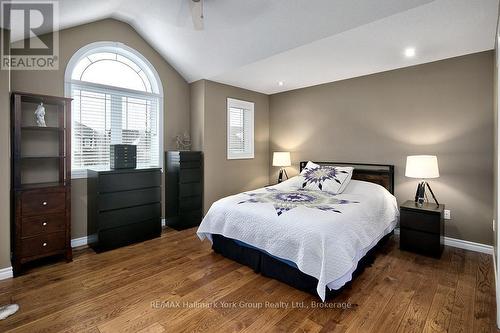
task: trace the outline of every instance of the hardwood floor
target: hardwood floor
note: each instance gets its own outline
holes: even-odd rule
[[[91,332],[95,333],[118,332],[266,332],[270,331],[293,332],[495,332],[494,274],[491,256],[447,247],[442,258],[438,260],[400,251],[394,237],[378,252],[376,261],[339,295],[324,306],[318,298],[257,274],[251,270],[212,252],[207,242],[201,243],[195,235],[195,228],[180,232],[169,230],[160,238],[98,255],[87,249],[75,251],[74,261],[67,264],[63,262],[33,269],[21,277],[0,282],[0,304],[17,301],[21,310],[15,315],[0,323],[0,332]]]

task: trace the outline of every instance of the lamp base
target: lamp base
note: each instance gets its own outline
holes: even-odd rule
[[[281,183],[283,180],[283,173],[286,177],[286,179],[290,179],[289,178],[288,176],[285,168],[280,168],[279,172],[278,183]]]
[[[426,187],[428,188],[437,206],[439,206],[439,203],[432,189],[429,184],[425,181],[421,181],[417,186],[417,190],[415,196],[415,201],[418,207],[420,208],[422,207],[425,200],[425,193]]]

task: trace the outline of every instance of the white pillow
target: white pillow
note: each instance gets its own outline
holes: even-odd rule
[[[325,166],[321,166],[310,161],[309,161],[306,166],[302,171],[299,176],[302,183],[302,188],[326,191],[336,194],[340,194],[346,188],[352,177],[354,167]]]
[[[348,175],[344,182],[342,184],[337,194],[343,193],[345,189],[346,189],[352,178],[352,176],[354,168],[352,167],[337,167],[339,168],[349,173],[348,174]]]

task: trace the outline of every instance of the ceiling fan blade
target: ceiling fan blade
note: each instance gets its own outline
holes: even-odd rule
[[[202,0],[196,2],[192,0],[186,0],[190,2],[189,3],[191,14],[192,19],[195,30],[202,30],[204,29],[203,10],[203,5]]]

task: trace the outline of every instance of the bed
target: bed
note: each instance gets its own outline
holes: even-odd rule
[[[280,184],[238,194],[221,199],[213,204],[196,232],[201,240],[207,239],[212,242],[212,247],[215,252],[250,267],[256,272],[283,282],[297,288],[317,295],[324,301],[333,296],[373,261],[376,249],[391,235],[400,218],[394,193],[394,167],[390,165],[341,163],[334,162],[314,162],[320,166],[353,167],[352,179],[341,194],[332,194],[326,191],[297,188],[297,181],[295,177]],[[301,172],[306,166],[307,162],[300,162]]]

